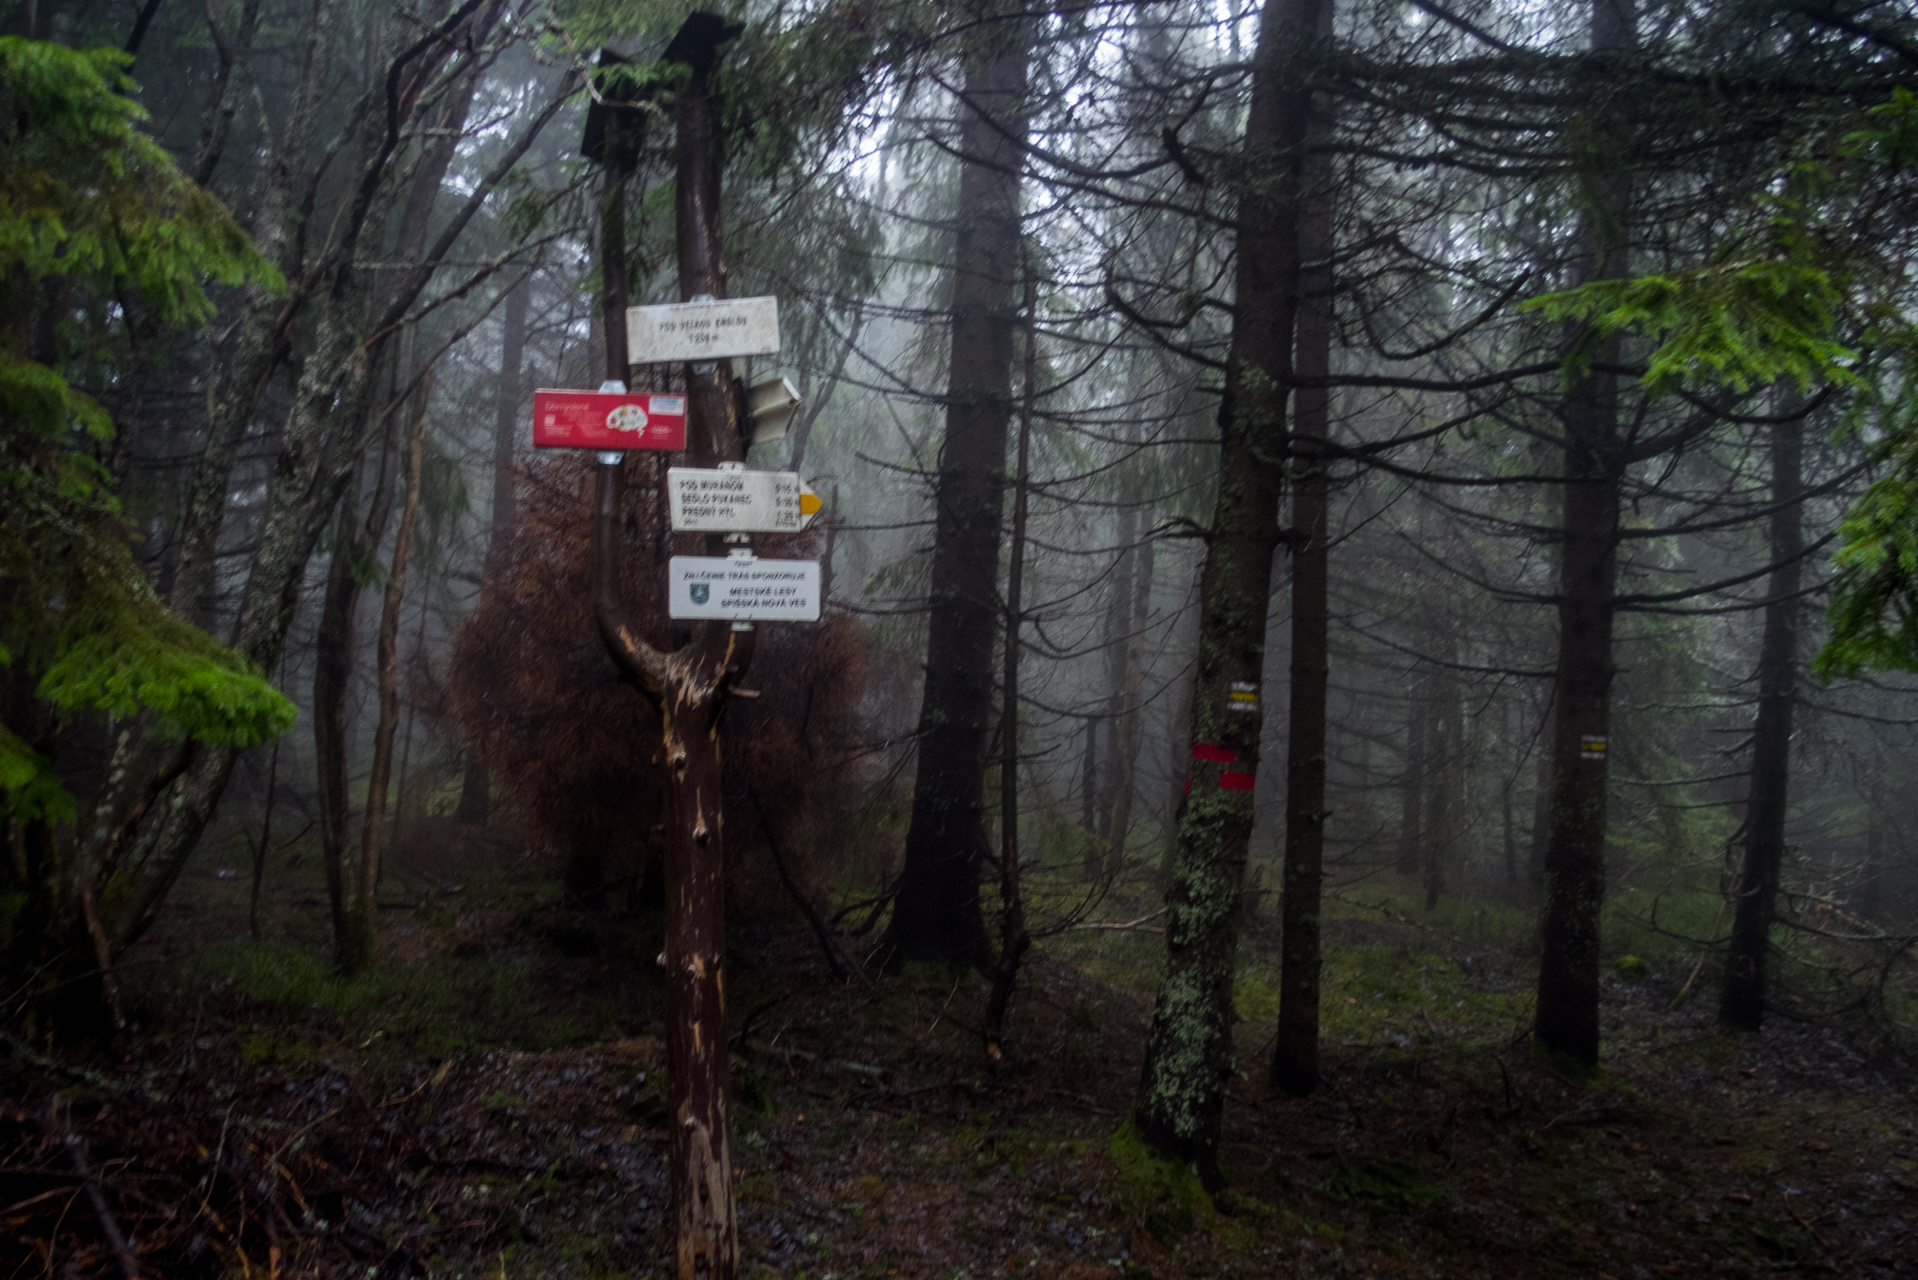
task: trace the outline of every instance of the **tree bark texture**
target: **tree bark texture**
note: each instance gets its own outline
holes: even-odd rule
[[[1766,1001],[1770,937],[1785,850],[1791,737],[1797,672],[1796,619],[1804,546],[1802,526],[1802,418],[1772,426],[1772,509],[1770,524],[1772,570],[1764,613],[1759,670],[1759,698],[1754,727],[1742,864],[1734,889],[1735,910],[1719,1013],[1722,1021],[1740,1030],[1759,1030]]]
[[[988,947],[980,900],[985,772],[992,718],[993,659],[999,619],[998,578],[1018,296],[1021,143],[1026,133],[1028,83],[1033,23],[1023,18],[980,28],[983,44],[968,56],[954,254],[949,387],[944,438],[938,465],[926,675],[917,734],[917,770],[899,888],[882,948],[891,967],[917,962],[965,968],[986,964]]]
[[[1329,459],[1322,450],[1330,438],[1330,391],[1322,385],[1295,388],[1290,449],[1293,521],[1290,674],[1285,825],[1282,879],[1280,1005],[1271,1074],[1274,1082],[1293,1096],[1305,1096],[1318,1085],[1323,857],[1326,818],[1329,591]],[[1302,381],[1329,377],[1332,325],[1330,160],[1321,152],[1304,160],[1299,224],[1300,298],[1297,311],[1295,372]],[[1324,142],[1328,133],[1324,101],[1314,101],[1307,124],[1308,142]],[[1316,32],[1322,37],[1331,34],[1332,0],[1318,4]]]
[[[1190,1163],[1211,1186],[1219,1185],[1218,1148],[1225,1093],[1235,1071],[1232,994],[1263,712],[1259,698],[1282,478],[1286,403],[1300,285],[1297,228],[1300,161],[1309,106],[1302,73],[1316,25],[1319,0],[1285,0],[1267,5],[1261,16],[1244,150],[1249,186],[1239,199],[1234,319],[1220,412],[1220,482],[1201,582],[1200,650],[1191,724],[1190,790],[1182,805],[1166,915],[1167,962],[1157,997],[1132,1116],[1144,1141],[1164,1158]]]

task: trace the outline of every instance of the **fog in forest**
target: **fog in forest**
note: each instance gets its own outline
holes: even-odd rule
[[[1918,16],[1893,4],[1276,0],[1258,4],[746,3],[711,12],[647,2],[16,0],[0,37],[0,669],[0,1276],[1028,1276],[1918,1273],[1918,295]],[[749,568],[793,584],[785,615],[724,585]],[[744,492],[765,472],[764,504],[675,512],[674,493]]]

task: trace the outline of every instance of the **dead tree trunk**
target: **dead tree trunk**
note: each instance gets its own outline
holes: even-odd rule
[[[898,891],[882,949],[892,967],[916,961],[965,968],[987,962],[987,941],[980,900],[985,770],[992,716],[993,659],[999,614],[998,585],[1021,232],[1020,185],[1033,21],[1021,17],[974,28],[981,45],[968,55],[955,247],[948,408],[936,484],[936,519],[930,593],[930,624],[913,801]]]
[[[719,727],[731,694],[750,664],[756,635],[748,624],[697,623],[686,646],[668,653],[647,643],[627,620],[618,597],[619,461],[602,460],[596,469],[591,556],[596,621],[607,650],[660,712],[670,805],[664,879],[668,909],[665,946],[672,1209],[679,1280],[732,1280],[739,1262],[739,1236],[732,1192],[728,1121],[729,1058],[724,998],[724,867]],[[727,296],[722,254],[716,101],[710,83],[721,45],[738,30],[712,14],[694,13],[668,47],[663,60],[692,68],[676,97],[678,271],[682,298]],[[686,365],[689,448],[695,467],[742,459],[743,451],[731,365],[724,361]],[[608,326],[609,364],[626,374],[624,325]]]
[[[1772,570],[1764,613],[1759,672],[1759,700],[1754,727],[1743,858],[1734,894],[1736,904],[1719,1013],[1721,1020],[1739,1030],[1758,1031],[1764,1013],[1770,940],[1785,846],[1791,738],[1797,667],[1796,616],[1802,573],[1802,418],[1795,418],[1772,427],[1772,510],[1770,525]]]

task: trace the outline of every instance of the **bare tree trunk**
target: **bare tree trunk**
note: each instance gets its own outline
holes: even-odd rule
[[[1093,803],[1095,840],[1087,843],[1081,872],[1089,883],[1104,877],[1113,845],[1112,821],[1124,752],[1122,721],[1126,704],[1126,638],[1132,615],[1132,576],[1136,562],[1134,551],[1138,520],[1136,508],[1121,512],[1116,529],[1117,554],[1109,580],[1106,605],[1104,654],[1107,697],[1101,719],[1106,731],[1107,747],[1103,772]]]
[[[1739,1030],[1758,1031],[1765,1009],[1770,938],[1785,849],[1791,737],[1797,670],[1797,607],[1802,575],[1802,417],[1772,426],[1772,510],[1770,525],[1772,570],[1764,615],[1759,672],[1759,699],[1754,728],[1743,859],[1734,893],[1735,909],[1719,1012],[1720,1020]]]
[[[1239,198],[1234,318],[1220,411],[1220,485],[1202,577],[1199,667],[1192,717],[1191,789],[1183,804],[1166,917],[1167,962],[1157,997],[1131,1117],[1145,1143],[1163,1158],[1188,1163],[1214,1188],[1221,1185],[1218,1152],[1226,1088],[1235,1075],[1233,989],[1263,710],[1259,700],[1282,477],[1287,387],[1291,384],[1294,325],[1300,290],[1298,227],[1299,175],[1310,101],[1292,55],[1316,30],[1320,0],[1280,0],[1262,10],[1243,148],[1248,187]]]
[[[1532,820],[1526,878],[1534,890],[1542,888],[1545,876],[1546,852],[1549,846],[1551,786],[1554,738],[1551,723],[1551,712],[1549,702],[1543,713],[1534,748],[1536,755]]]
[[[986,1009],[984,1051],[988,1068],[996,1069],[1004,1063],[1003,1045],[1005,1016],[1021,962],[1030,945],[1021,890],[1018,827],[1019,734],[1018,729],[1024,556],[1028,513],[1029,440],[1036,389],[1036,283],[1028,253],[1025,262],[1025,355],[1006,598],[1000,739],[1001,840],[1000,845],[1002,913],[999,954]]]
[[[398,719],[397,654],[398,629],[412,541],[417,522],[428,391],[421,388],[402,454],[404,498],[384,594],[377,640],[376,669],[379,710],[361,834],[361,851],[348,902],[348,934],[344,944],[348,974],[360,973],[372,963],[377,917],[377,894],[382,872],[383,837],[394,742]]]
[[[259,912],[264,875],[270,847],[275,803],[280,749],[284,739],[284,735],[275,739],[270,757],[261,833],[254,853],[249,901],[249,936],[256,940],[260,938]]]
[[[1133,552],[1130,605],[1120,685],[1122,696],[1121,710],[1113,731],[1115,751],[1111,760],[1108,832],[1108,869],[1115,875],[1123,865],[1131,822],[1138,759],[1143,733],[1144,659],[1146,632],[1149,625],[1155,562],[1154,543],[1142,534]]]
[[[315,643],[313,726],[322,857],[327,879],[337,966],[348,966],[349,902],[356,874],[350,847],[350,776],[345,709],[353,674],[357,608],[365,567],[377,553],[391,506],[390,448],[382,448],[371,505],[362,529],[359,508],[360,487],[357,470],[341,503]]]
[[[991,722],[994,644],[999,616],[998,585],[1021,232],[1020,181],[1034,21],[1021,18],[973,29],[981,44],[968,56],[954,263],[949,395],[936,490],[936,517],[930,598],[930,625],[912,810],[898,891],[883,946],[891,966],[922,962],[965,968],[986,963],[988,947],[980,900],[985,768]]]
[[[1097,739],[1098,717],[1089,715],[1086,721],[1085,744],[1081,765],[1082,819],[1081,825],[1089,836],[1096,836],[1097,764]],[[1089,879],[1093,874],[1088,861],[1084,873]],[[1089,853],[1085,856],[1089,859],[1094,855]]]
[[[515,527],[514,459],[521,398],[521,378],[531,290],[530,282],[522,281],[506,296],[502,315],[501,371],[498,383],[490,514],[482,591],[496,590],[498,576],[505,571]],[[469,749],[455,821],[484,828],[489,814],[489,773],[486,763]]]
[[[1323,385],[1295,389],[1290,457],[1293,491],[1291,639],[1285,827],[1282,879],[1280,1006],[1271,1075],[1275,1083],[1294,1096],[1305,1096],[1319,1085],[1319,1028],[1329,660],[1329,459],[1322,451],[1330,439],[1329,390]],[[1322,150],[1303,161],[1298,253],[1301,263],[1295,357],[1297,377],[1307,382],[1329,377],[1332,330],[1331,202],[1329,158]],[[1326,141],[1328,105],[1314,101],[1307,127],[1308,145]],[[1317,6],[1317,35],[1331,35],[1332,2],[1324,0]]]
[[[1408,694],[1405,770],[1401,792],[1401,812],[1398,855],[1395,868],[1399,874],[1408,876],[1417,874],[1422,864],[1422,848],[1425,837],[1425,799],[1429,766],[1428,733],[1430,712],[1423,680],[1414,680]]]
[[[1424,874],[1425,910],[1435,910],[1440,897],[1453,890],[1451,873],[1460,842],[1460,828],[1463,818],[1462,791],[1462,759],[1463,741],[1458,683],[1454,672],[1442,666],[1432,677],[1436,705],[1432,710],[1432,761],[1427,789],[1426,830],[1424,834]],[[1441,659],[1449,663],[1457,658],[1451,619],[1443,616],[1439,623]]]
[[[1614,373],[1594,372],[1577,379],[1563,405],[1564,453],[1563,517],[1558,615],[1559,635],[1554,681],[1553,783],[1541,929],[1541,955],[1535,1032],[1540,1047],[1588,1065],[1597,1063],[1599,1047],[1600,922],[1605,885],[1610,692],[1616,670],[1612,645],[1620,491],[1624,466],[1618,435],[1618,378]],[[1628,267],[1621,231],[1632,191],[1629,172],[1613,166],[1594,180],[1600,207],[1586,214],[1581,233],[1586,280],[1618,278]],[[1591,0],[1592,48],[1603,54],[1635,46],[1635,0]],[[1597,128],[1615,150],[1629,139],[1625,104],[1608,104]],[[1616,366],[1618,342],[1614,336],[1598,356],[1599,363]]]

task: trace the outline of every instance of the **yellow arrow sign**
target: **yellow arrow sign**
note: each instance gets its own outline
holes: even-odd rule
[[[823,509],[823,504],[819,495],[807,488],[802,488],[799,498],[799,509],[802,515],[814,515]]]

